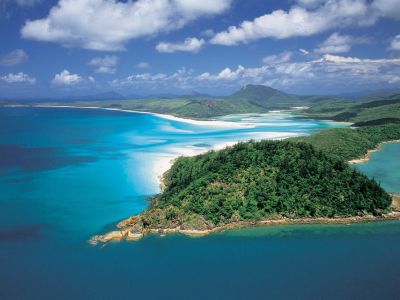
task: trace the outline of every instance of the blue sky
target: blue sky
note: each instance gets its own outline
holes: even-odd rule
[[[114,91],[127,95],[144,95],[166,93],[185,93],[196,91],[220,95],[228,94],[249,83],[264,84],[293,93],[310,94],[331,94],[374,89],[400,87],[400,0],[281,0],[277,1],[249,0],[148,0],[127,1],[105,0],[0,0],[0,32],[2,39],[0,47],[0,97],[53,97],[71,95],[83,95]]]

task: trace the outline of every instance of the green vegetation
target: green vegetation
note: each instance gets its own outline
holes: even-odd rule
[[[397,123],[398,119],[400,122],[400,100],[393,96],[386,100],[380,100],[368,102],[361,101],[353,102],[340,101],[315,105],[302,112],[307,118],[328,119],[338,121],[352,122],[364,126],[369,124],[374,125],[392,123]]]
[[[258,85],[247,85],[229,97],[227,97],[227,100],[236,102],[240,102],[244,101],[248,103],[257,107],[264,108],[280,108],[285,107],[287,108],[291,106],[303,104],[305,101],[300,98],[299,96],[287,94],[283,92],[266,86]]]
[[[130,100],[90,100],[80,101],[78,100],[64,101],[0,101],[0,105],[15,104],[25,104],[36,105],[34,104],[51,105],[96,106],[97,107],[124,109],[174,115],[174,116],[198,119],[206,119],[230,114],[251,113],[263,113],[267,112],[271,109],[286,109],[295,106],[308,106],[317,103],[324,103],[338,100],[338,97],[326,96],[301,96],[291,95],[269,87],[258,85],[246,85],[242,89],[230,96],[226,97],[196,96],[189,95],[174,99],[152,99]]]
[[[355,129],[347,128],[340,128],[325,130],[317,133],[310,136],[290,139],[291,141],[308,143],[314,146],[318,150],[320,150],[332,157],[346,161],[361,157],[365,155],[369,149],[374,149],[381,142],[386,141],[400,139],[400,124],[386,124],[388,125],[376,126],[368,126]]]
[[[394,124],[400,124],[400,118],[384,118],[380,119],[374,120],[362,122],[357,122],[352,125],[355,127],[374,126],[377,125]]]
[[[268,141],[240,143],[232,147],[219,151],[212,151],[206,154],[193,157],[182,157],[177,159],[173,166],[164,176],[165,187],[162,193],[154,198],[151,207],[141,215],[137,225],[140,229],[173,228],[204,230],[240,221],[253,221],[282,218],[339,217],[369,214],[380,214],[390,207],[391,198],[376,182],[359,173],[336,155],[327,155],[312,145],[314,139],[304,142],[294,141]],[[385,131],[377,130],[378,135]],[[335,145],[340,147],[342,142]],[[351,129],[343,129],[351,132]]]

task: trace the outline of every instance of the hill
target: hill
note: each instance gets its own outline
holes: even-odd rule
[[[380,142],[400,139],[400,124],[385,124],[387,125],[375,126],[367,126],[355,129],[347,128],[338,128],[325,130],[306,137],[293,138],[289,141],[309,143],[318,150],[322,151],[328,155],[340,160],[348,161],[366,155],[368,150],[376,148]]]
[[[258,106],[264,108],[285,107],[289,107],[303,102],[300,97],[293,95],[288,94],[278,90],[266,86],[260,85],[246,85],[238,91],[227,98],[228,100],[233,101],[245,101],[253,105]]]
[[[356,123],[359,126],[364,126],[370,124],[379,124],[396,123],[400,118],[400,95],[394,95],[389,99],[372,101],[368,102],[361,100],[354,102],[339,101],[315,105],[302,112],[303,116],[310,118],[323,119]]]
[[[65,99],[54,101],[45,100],[39,101],[32,101],[31,104],[56,105],[93,106],[108,108],[116,108],[175,115],[174,116],[198,119],[206,119],[230,114],[251,113],[265,113],[272,109],[287,109],[296,106],[306,106],[336,101],[345,101],[340,98],[333,96],[299,96],[288,94],[272,88],[260,85],[247,85],[230,96],[217,98],[203,94],[195,93],[191,95],[179,96],[172,98],[138,99],[122,100],[112,99],[118,96],[110,93],[110,100],[105,100],[97,101],[93,99],[87,100],[71,99],[67,101]],[[0,101],[0,105],[13,104],[20,104],[27,105],[26,101],[19,101]],[[101,95],[102,98],[107,95]]]

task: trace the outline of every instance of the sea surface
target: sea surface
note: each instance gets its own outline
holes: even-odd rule
[[[180,155],[192,155],[248,139],[277,138],[304,135],[341,124],[294,119],[289,113],[271,113],[263,115],[240,115],[221,118],[219,122],[207,124],[183,122],[154,115],[90,109],[52,108],[0,108],[0,299],[280,299],[284,298],[307,299],[398,299],[400,290],[400,222],[345,225],[305,225],[253,228],[223,232],[201,238],[192,238],[176,234],[165,237],[149,236],[140,241],[116,243],[93,247],[86,242],[91,236],[112,230],[117,222],[133,214],[141,213],[147,206],[149,197],[159,192],[158,176],[168,169],[170,160]],[[389,191],[399,192],[400,144],[387,144],[367,163],[358,165],[359,170],[376,179]]]

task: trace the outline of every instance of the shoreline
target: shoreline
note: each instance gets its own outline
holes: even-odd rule
[[[395,139],[397,140],[393,140],[385,141],[380,143],[373,149],[368,150],[366,154],[363,156],[359,158],[348,161],[349,164],[356,164],[368,162],[371,158],[373,153],[378,152],[380,152],[383,145],[390,143],[396,143],[400,142],[400,139]]]
[[[134,216],[122,221],[118,223],[119,230],[112,231],[103,235],[94,235],[88,242],[92,245],[105,244],[109,242],[134,241],[138,241],[148,235],[155,234],[162,237],[168,234],[182,234],[191,237],[202,237],[211,234],[228,230],[235,230],[244,228],[259,227],[264,227],[280,225],[306,225],[329,224],[341,224],[345,225],[363,223],[390,221],[400,221],[400,211],[395,209],[399,209],[400,197],[396,195],[393,195],[393,202],[398,203],[392,206],[394,210],[388,213],[378,216],[369,215],[359,216],[328,218],[323,217],[319,218],[285,218],[256,221],[241,221],[227,224],[204,230],[186,229],[182,229],[181,227],[171,228],[147,228],[139,232],[133,232],[132,229],[134,225],[129,224],[134,220],[140,218],[140,215]]]
[[[201,126],[210,126],[232,128],[253,128],[257,126],[252,123],[240,123],[225,121],[215,120],[211,119],[207,120],[199,120],[186,118],[165,114],[143,111],[132,110],[128,109],[116,108],[101,107],[93,106],[84,106],[62,105],[4,105],[4,107],[27,107],[50,108],[60,108],[83,109],[97,109],[109,111],[116,111],[130,113],[146,114],[162,118],[168,120],[184,123]]]
[[[138,232],[133,231],[130,221],[135,218],[140,218],[141,215],[134,216],[122,221],[117,225],[120,229],[101,235],[93,236],[89,241],[90,244],[95,245],[112,241],[132,241],[139,240],[145,236],[151,234],[156,234],[163,236],[167,234],[176,233],[195,237],[199,237],[222,231],[251,227],[256,227],[280,225],[321,224],[347,224],[373,222],[396,220],[400,220],[400,197],[397,195],[392,195],[393,199],[393,206],[394,210],[388,213],[378,216],[369,215],[331,218],[286,218],[272,219],[257,221],[240,221],[214,227],[204,230],[188,229],[184,229],[180,227],[174,228],[146,228]],[[125,109],[90,106],[49,105],[29,105],[7,106],[4,107],[28,107],[51,108],[90,109],[97,109],[130,113],[147,114],[169,120],[203,126],[229,127],[232,128],[255,128],[257,125],[250,123],[239,123],[226,121],[210,120],[200,121],[163,114]],[[360,158],[348,161],[349,164],[363,163],[369,161],[373,153],[380,151],[382,146],[387,143],[391,143],[400,142],[400,139],[381,142],[373,149],[367,151],[367,154]],[[171,167],[173,160],[177,157],[165,157],[165,162],[161,168],[163,172]],[[214,148],[215,150],[236,144],[236,141],[231,143],[224,143]],[[272,136],[266,136],[263,138],[272,139],[277,139],[273,132]],[[288,138],[291,134],[287,136],[279,138],[283,139]],[[259,132],[260,135],[265,133]],[[163,181],[159,179],[159,183]],[[396,201],[397,205],[394,205]]]

